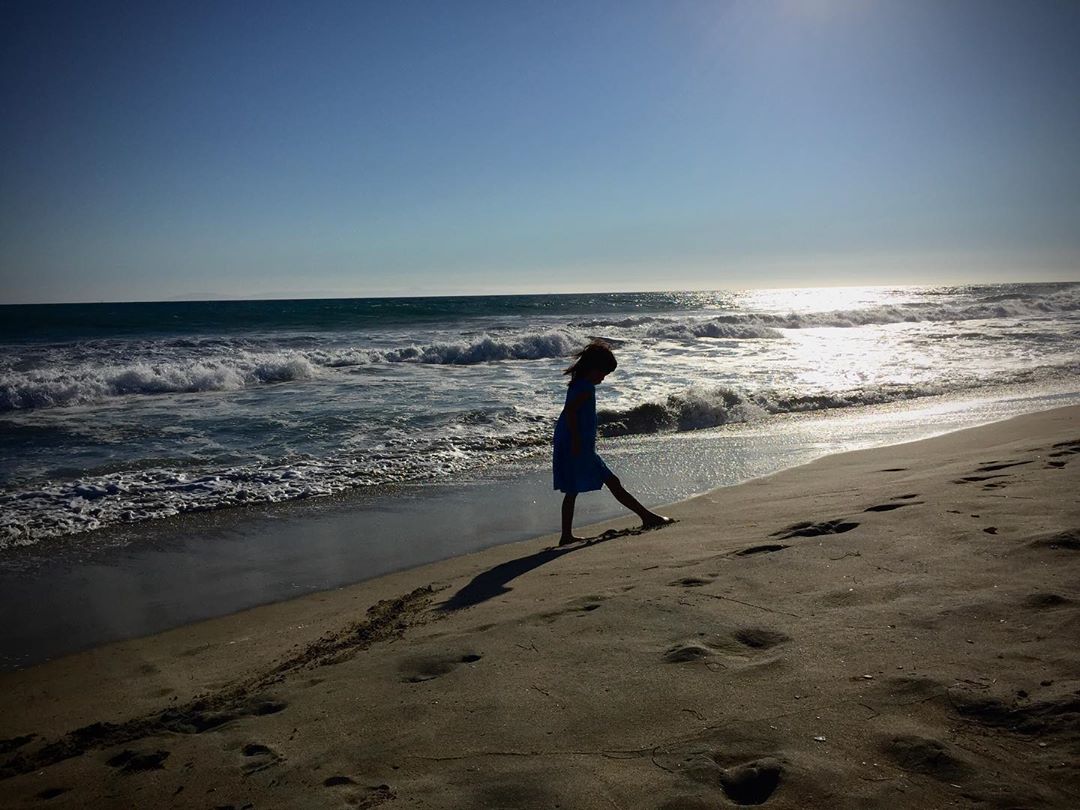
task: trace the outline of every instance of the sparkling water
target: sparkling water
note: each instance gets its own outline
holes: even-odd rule
[[[27,545],[51,537],[189,512],[312,497],[397,483],[500,476],[549,452],[550,433],[562,402],[568,356],[593,338],[607,340],[621,366],[598,390],[601,431],[606,436],[695,431],[735,422],[761,422],[782,414],[843,409],[950,394],[975,394],[1005,385],[1030,394],[1080,391],[1080,283],[949,287],[859,288],[435,298],[0,306],[0,545]]]

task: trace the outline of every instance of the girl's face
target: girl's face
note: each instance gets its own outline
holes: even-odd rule
[[[603,381],[607,375],[604,371],[594,369],[586,373],[586,379],[594,385],[598,385],[603,382]]]

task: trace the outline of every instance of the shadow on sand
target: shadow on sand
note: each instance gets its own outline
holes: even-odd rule
[[[583,542],[560,547],[550,547],[524,557],[507,561],[479,574],[438,608],[443,611],[451,611],[475,605],[511,590],[507,584],[518,577],[560,557],[604,542],[622,537],[639,535],[662,527],[640,528],[618,530],[610,529],[594,537],[584,538]]]

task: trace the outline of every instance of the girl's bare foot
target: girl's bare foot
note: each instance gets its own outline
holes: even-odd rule
[[[582,542],[585,538],[580,537],[572,535],[564,536],[559,539],[558,546],[560,547],[578,542]]]
[[[650,515],[642,519],[642,528],[647,529],[655,528],[671,524],[675,522],[674,519],[654,513],[650,513]]]

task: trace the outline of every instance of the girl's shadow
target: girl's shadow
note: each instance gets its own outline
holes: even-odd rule
[[[447,612],[475,605],[512,590],[505,586],[512,580],[557,558],[616,538],[639,535],[652,529],[639,528],[617,530],[610,529],[594,537],[586,538],[582,542],[560,547],[549,547],[530,555],[505,562],[479,574],[438,608]]]

